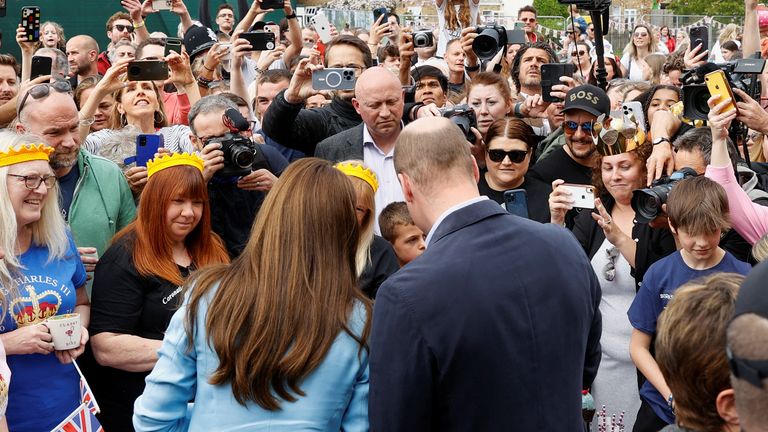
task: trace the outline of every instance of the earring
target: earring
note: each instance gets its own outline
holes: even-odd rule
[[[165,120],[165,114],[161,111],[155,111],[154,115],[155,123],[158,124],[162,124]]]
[[[119,116],[121,127],[123,127],[127,126],[127,121],[126,117],[124,113],[120,113],[120,116]]]

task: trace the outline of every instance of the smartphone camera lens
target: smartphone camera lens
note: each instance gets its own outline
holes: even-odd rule
[[[140,74],[141,70],[140,66],[131,66],[128,71],[129,75],[134,76],[136,76]]]
[[[326,77],[326,82],[329,87],[334,88],[338,87],[341,83],[342,81],[342,77],[339,73],[335,72],[330,72]]]

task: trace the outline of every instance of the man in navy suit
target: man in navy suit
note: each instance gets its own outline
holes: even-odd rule
[[[549,224],[541,224],[508,214],[498,204],[478,195],[478,168],[462,132],[446,118],[416,120],[402,130],[395,147],[395,166],[409,210],[416,225],[427,233],[427,251],[388,279],[379,290],[373,316],[370,364],[370,418],[372,431],[582,431],[581,390],[592,383],[600,360],[600,286],[584,251],[566,229]]]

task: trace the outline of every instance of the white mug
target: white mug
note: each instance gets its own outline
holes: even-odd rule
[[[55,350],[67,350],[79,347],[81,338],[82,330],[80,315],[77,313],[58,315],[47,319],[44,323],[48,328],[53,340]]]

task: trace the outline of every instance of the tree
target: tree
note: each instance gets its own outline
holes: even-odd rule
[[[560,16],[565,17],[567,14],[567,7],[556,0],[534,0],[533,5],[537,10],[538,16]]]
[[[744,13],[744,0],[720,0],[716,1],[706,0],[671,0],[668,4],[667,9],[673,10],[676,15],[694,15],[717,16],[739,16],[743,17]]]

